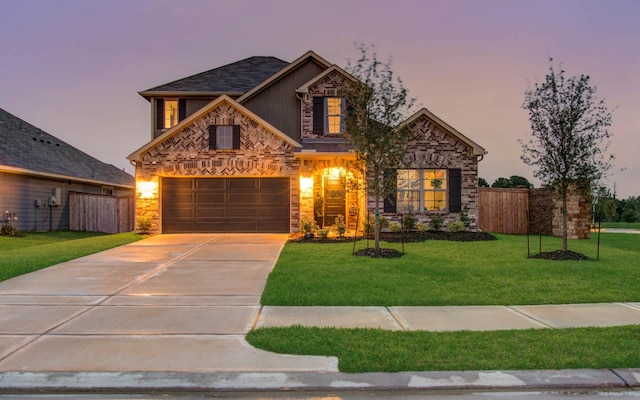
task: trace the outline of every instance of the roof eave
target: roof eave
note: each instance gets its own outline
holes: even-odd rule
[[[0,172],[4,172],[22,175],[36,176],[41,177],[64,180],[78,182],[112,186],[129,189],[135,189],[135,186],[112,182],[95,179],[81,178],[76,176],[72,176],[50,173],[4,165],[0,165]]]
[[[138,92],[138,94],[147,99],[158,97],[216,97],[220,96],[224,94],[233,97],[238,97],[242,96],[245,92],[218,91],[151,91],[147,90]]]

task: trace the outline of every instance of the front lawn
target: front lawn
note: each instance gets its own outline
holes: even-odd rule
[[[93,232],[57,231],[53,232],[31,233],[22,233],[20,237],[14,237],[0,236],[0,281],[4,280],[53,265],[80,257],[123,245],[139,240],[145,237],[132,232],[111,235]]]
[[[546,329],[531,330],[432,332],[399,332],[364,329],[305,328],[297,326],[288,328],[263,328],[252,331],[247,335],[247,341],[258,348],[279,353],[311,355],[338,356],[340,372],[456,371],[471,370],[510,370],[608,368],[636,368],[640,366],[640,340],[640,326],[631,326],[604,328],[580,328],[556,330]]]
[[[527,258],[527,236],[509,235],[496,235],[498,241],[470,242],[429,241],[405,244],[406,253],[403,257],[394,259],[375,259],[351,256],[352,244],[287,243],[268,281],[261,300],[263,305],[302,306],[323,305],[360,306],[479,305],[518,305],[640,301],[640,235],[602,233],[599,261],[557,261]],[[591,239],[570,241],[569,249],[596,258],[596,234]],[[542,251],[558,250],[561,246],[560,238],[542,237]],[[531,251],[538,252],[538,237],[531,237]],[[399,243],[383,243],[384,247],[401,248]],[[364,242],[358,242],[357,248],[365,247]]]
[[[453,242],[433,241],[405,244],[407,254],[400,259],[374,259],[351,256],[352,244],[320,244],[288,243],[268,281],[262,300],[265,305],[502,305],[640,301],[640,235],[608,233],[601,236],[600,261],[557,261],[527,258],[526,236],[495,235],[499,240],[488,242]],[[247,334],[247,341],[260,349],[289,354],[338,356],[340,372],[440,371],[532,369],[640,368],[640,326],[592,328],[491,331],[427,332],[402,332],[373,329],[339,329],[294,326],[281,328],[260,328]],[[597,236],[590,240],[570,241],[569,248],[595,259]],[[544,237],[541,251],[560,249],[560,239]],[[531,247],[534,253],[538,248],[538,237],[531,237]],[[401,248],[399,244],[384,243],[385,247]]]
[[[633,229],[640,230],[640,222],[631,223],[621,222],[602,222],[601,225],[602,228],[606,228],[627,229]],[[597,228],[597,223],[596,226]]]

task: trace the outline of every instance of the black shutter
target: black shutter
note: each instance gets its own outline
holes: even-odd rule
[[[179,122],[185,119],[187,115],[186,104],[186,99],[181,97],[178,101],[178,122]]]
[[[461,169],[450,169],[449,172],[449,212],[460,212],[462,208],[461,199]]]
[[[313,129],[312,133],[317,134],[324,134],[324,97],[313,97]]]
[[[395,188],[392,195],[390,195],[384,199],[384,210],[383,208],[384,213],[396,213],[397,188],[397,170],[391,170],[389,171],[385,171],[384,176],[385,182],[385,186],[389,185]]]
[[[216,144],[217,142],[217,135],[216,137],[217,130],[217,126],[215,125],[211,125],[208,127],[209,135],[209,149],[214,150],[218,149],[217,148]]]
[[[241,140],[240,131],[240,125],[233,125],[232,128],[232,143],[232,147],[235,151],[240,149],[240,138]]]
[[[164,129],[164,99],[159,98],[157,99],[156,100],[156,129]]]

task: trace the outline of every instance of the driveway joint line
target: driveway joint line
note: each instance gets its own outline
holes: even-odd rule
[[[182,253],[178,256],[160,265],[149,272],[139,277],[134,279],[127,284],[124,285],[118,289],[112,294],[106,295],[103,300],[93,305],[86,306],[87,308],[54,326],[39,335],[35,340],[50,334],[55,330],[84,315],[94,309],[103,305],[103,303],[127,289],[148,279],[156,275],[161,271],[164,270],[177,261],[189,255],[204,246],[206,244],[201,244],[186,252]],[[20,349],[24,348],[26,346],[22,346]]]

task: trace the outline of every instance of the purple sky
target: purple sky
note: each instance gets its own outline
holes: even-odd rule
[[[634,0],[458,0],[327,0],[319,1],[291,0],[39,0],[0,0],[0,107],[97,158],[134,173],[125,157],[150,140],[150,106],[136,92],[254,55],[275,56],[291,62],[309,49],[341,67],[358,56],[353,42],[374,44],[381,59],[393,55],[393,68],[418,102],[489,151],[480,165],[480,175],[490,183],[500,176],[522,175],[537,185],[532,169],[520,162],[521,148],[516,140],[529,138],[528,114],[521,108],[524,90],[547,73],[549,56],[563,63],[568,75],[589,74],[613,114],[611,151],[617,158],[611,177],[604,183],[621,198],[640,195],[640,111],[640,1]]]

